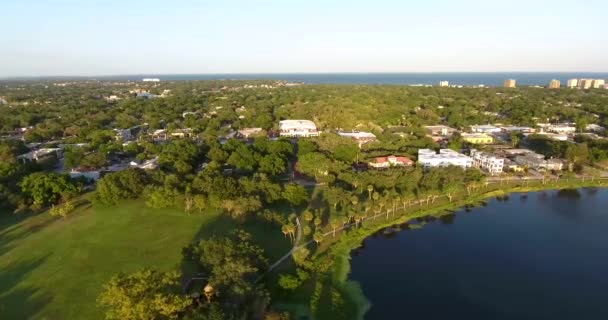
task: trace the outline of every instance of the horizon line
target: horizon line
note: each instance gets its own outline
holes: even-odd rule
[[[236,75],[240,76],[245,75],[329,75],[352,74],[460,74],[498,74],[502,73],[537,74],[571,74],[575,73],[596,74],[608,74],[608,71],[347,71],[325,72],[305,72],[221,72],[199,73],[131,73],[109,74],[73,75],[36,75],[8,76],[0,77],[0,81],[8,80],[31,79],[75,78],[103,78],[122,77],[145,76],[154,76],[158,77],[165,76],[224,76]]]

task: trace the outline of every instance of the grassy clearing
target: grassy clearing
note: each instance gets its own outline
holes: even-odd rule
[[[181,249],[196,238],[225,234],[238,226],[231,218],[212,212],[189,215],[174,209],[157,210],[146,208],[140,201],[125,202],[117,207],[105,208],[87,207],[79,208],[77,213],[65,220],[55,219],[45,214],[20,218],[4,215],[0,223],[0,319],[102,319],[103,315],[95,301],[103,284],[113,275],[119,272],[131,272],[144,267],[150,267],[166,270],[181,267]],[[289,249],[289,242],[283,236],[278,228],[264,223],[247,223],[244,229],[252,233],[272,258],[278,257]]]

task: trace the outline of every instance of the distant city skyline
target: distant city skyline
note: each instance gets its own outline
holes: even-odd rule
[[[276,0],[180,1],[90,1],[60,0],[49,2],[37,0],[26,1],[8,0],[2,5],[3,16],[0,20],[0,29],[4,30],[0,58],[0,78],[36,76],[86,76],[148,74],[214,74],[384,72],[608,72],[608,32],[603,23],[608,3],[599,0],[577,1],[489,1],[471,0],[457,1],[437,0],[409,3],[402,1],[280,1]]]

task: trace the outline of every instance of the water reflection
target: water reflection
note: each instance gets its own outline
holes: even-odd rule
[[[560,189],[556,194],[556,196],[559,198],[573,199],[577,199],[581,198],[581,194],[578,189]]]
[[[396,310],[407,310],[408,319],[444,319],[452,317],[469,320],[494,319],[545,319],[558,320],[581,319],[608,319],[608,308],[604,308],[608,282],[604,272],[608,269],[608,255],[604,254],[608,247],[608,215],[597,213],[608,206],[608,190],[583,189],[511,194],[515,202],[503,197],[489,202],[479,203],[476,212],[481,214],[458,216],[459,224],[455,225],[456,215],[473,210],[474,204],[468,204],[456,212],[448,212],[436,217],[419,218],[382,230],[377,240],[369,238],[362,247],[353,252],[351,279],[359,281],[367,298],[372,302],[372,309],[366,314],[365,319],[394,319]],[[398,230],[420,230],[404,233]],[[439,225],[454,225],[446,229]],[[366,246],[366,255],[360,249]]]
[[[456,214],[454,213],[451,213],[440,216],[440,220],[441,224],[446,225],[450,225],[454,224],[455,218],[456,218]]]

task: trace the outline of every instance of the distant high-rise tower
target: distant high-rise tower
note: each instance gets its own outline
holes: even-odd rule
[[[578,85],[578,81],[579,83],[578,79],[569,79],[567,82],[567,87],[570,88],[576,88]]]
[[[449,82],[447,81],[440,81],[439,84],[440,87],[447,87],[449,86]]]
[[[551,89],[555,89],[560,88],[561,82],[558,80],[554,79],[550,81],[548,87]]]
[[[506,88],[515,88],[516,86],[516,80],[512,79],[508,79],[504,81],[503,86]]]
[[[593,82],[592,87],[597,89],[602,88],[604,87],[605,81],[606,80],[600,79],[594,79]]]
[[[593,84],[593,79],[580,79],[578,85],[580,88],[587,89],[591,88]]]

